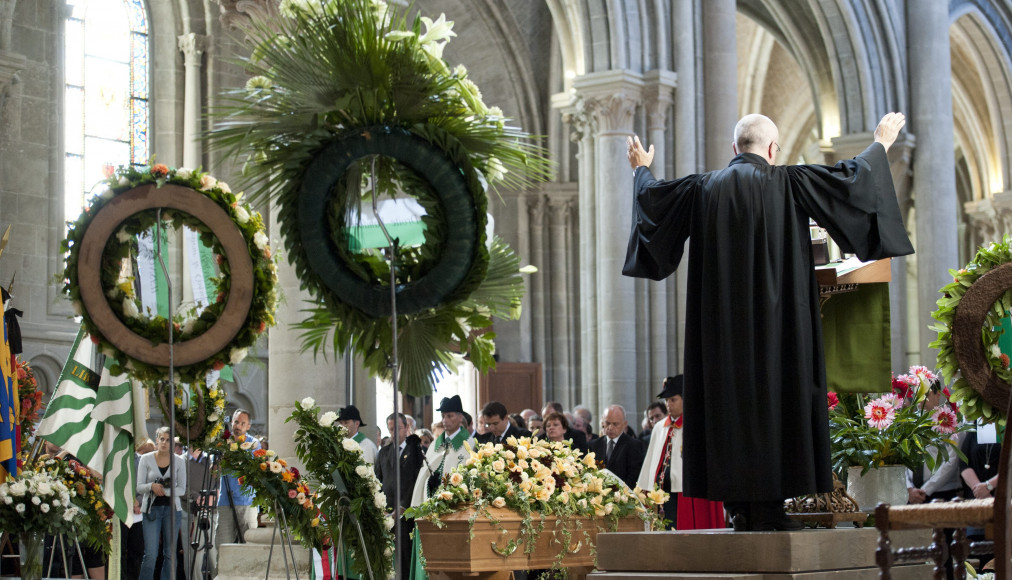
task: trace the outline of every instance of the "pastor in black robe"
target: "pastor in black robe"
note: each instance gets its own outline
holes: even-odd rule
[[[623,275],[660,280],[673,273],[681,262],[685,241],[690,238],[685,349],[684,354],[684,491],[687,496],[727,501],[767,501],[832,490],[826,383],[818,293],[810,241],[809,217],[825,228],[842,250],[868,260],[914,253],[902,221],[884,147],[875,142],[856,158],[833,165],[772,166],[758,154],[739,153],[726,169],[658,182],[646,167],[638,167],[634,175],[635,194],[632,230]]]

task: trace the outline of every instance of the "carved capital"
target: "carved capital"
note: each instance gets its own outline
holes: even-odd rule
[[[673,102],[673,96],[677,78],[677,74],[671,71],[653,70],[644,75],[645,85],[643,89],[644,103],[647,115],[648,130],[662,130],[666,127],[667,110]]]
[[[620,92],[615,94],[586,99],[586,108],[594,118],[600,128],[600,133],[632,133],[634,116],[639,99],[635,96]]]
[[[565,225],[569,219],[572,211],[574,199],[570,196],[549,196],[547,201],[551,224],[554,225]]]
[[[245,30],[249,25],[252,19],[256,19],[262,22],[270,22],[274,19],[279,17],[278,6],[278,0],[216,0],[220,5],[220,20],[223,26],[227,29]]]
[[[178,48],[184,55],[184,64],[187,66],[200,66],[202,56],[208,45],[208,37],[204,35],[198,35],[193,32],[177,36]]]
[[[546,197],[542,194],[528,196],[528,209],[530,220],[530,226],[533,228],[539,228],[543,227],[546,204]]]
[[[967,217],[970,226],[975,233],[975,239],[980,240],[984,240],[995,239],[999,231],[1001,231],[1001,220],[995,207],[991,199],[977,200],[979,201],[968,202],[964,204],[964,212]]]
[[[586,110],[595,118],[601,134],[614,133],[631,134],[636,107],[642,102],[644,82],[642,75],[624,70],[618,70],[584,75],[573,80],[577,98],[583,102]]]

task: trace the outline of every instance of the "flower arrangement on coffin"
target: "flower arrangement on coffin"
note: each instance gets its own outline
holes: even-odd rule
[[[274,315],[278,300],[278,284],[276,268],[262,216],[242,200],[243,193],[234,194],[226,183],[202,171],[156,164],[149,167],[120,167],[109,176],[101,190],[89,199],[87,207],[75,221],[69,223],[68,233],[60,248],[67,254],[63,276],[63,292],[72,300],[75,314],[81,316],[92,341],[99,345],[102,352],[120,363],[110,370],[114,373],[126,373],[148,384],[167,378],[167,368],[152,365],[128,355],[105,337],[83,304],[78,276],[81,246],[88,229],[97,214],[118,196],[143,185],[152,184],[159,188],[168,185],[183,186],[205,196],[227,214],[246,242],[253,265],[254,276],[250,309],[237,334],[219,352],[209,353],[205,361],[175,367],[175,371],[182,382],[193,383],[204,380],[207,372],[241,362],[247,355],[248,350],[275,320]],[[158,219],[155,210],[145,210],[131,216],[120,224],[104,249],[101,264],[101,285],[109,306],[115,315],[129,330],[157,346],[169,340],[169,320],[157,313],[144,312],[135,289],[134,265],[126,265],[139,255],[138,236],[149,236]],[[203,222],[188,213],[162,209],[162,224],[180,230],[185,227],[198,231],[202,244],[214,251],[220,275],[209,280],[215,289],[208,294],[215,300],[200,311],[195,307],[175,313],[172,320],[174,342],[179,343],[198,337],[215,325],[224,310],[232,281],[228,261],[221,259],[223,252],[220,243]]]
[[[496,524],[496,518],[489,508],[504,508],[519,513],[523,519],[519,536],[496,550],[511,554],[521,542],[526,553],[532,551],[538,535],[543,529],[546,516],[555,515],[562,521],[583,517],[601,518],[613,530],[619,518],[635,515],[655,529],[660,529],[661,521],[654,508],[667,500],[668,494],[659,490],[645,492],[638,488],[631,490],[617,477],[600,469],[593,452],[583,456],[566,442],[553,442],[545,439],[511,436],[503,443],[485,443],[472,450],[468,444],[470,456],[466,462],[444,476],[440,485],[426,502],[407,510],[406,517],[425,519],[440,527],[440,516],[471,508],[475,511],[471,525],[480,514]],[[570,543],[570,531],[563,529],[565,541],[556,562],[560,561]]]
[[[872,468],[887,465],[902,465],[912,469],[919,469],[923,463],[931,470],[948,459],[950,451],[960,452],[952,434],[967,429],[960,423],[955,404],[947,401],[949,394],[948,389],[940,387],[935,374],[924,366],[911,366],[908,373],[892,379],[892,392],[873,399],[859,394],[829,392],[828,399],[833,469],[839,474],[843,474],[847,467],[860,466],[863,474]],[[944,403],[932,408],[927,407],[930,393],[936,393]],[[930,446],[938,450],[937,455],[926,452]]]
[[[365,462],[359,444],[348,436],[347,430],[336,422],[337,414],[331,411],[322,414],[312,398],[307,397],[296,404],[295,410],[285,422],[296,422],[295,442],[297,455],[316,484],[327,537],[331,539],[342,538],[352,563],[352,570],[364,578],[371,569],[372,577],[381,578],[393,577],[394,519],[386,513],[386,498],[376,477],[372,465]],[[362,541],[352,521],[353,517],[361,527]]]
[[[551,177],[551,162],[535,138],[509,124],[501,109],[487,106],[464,66],[450,67],[441,57],[446,44],[456,35],[446,17],[406,19],[408,12],[378,0],[283,0],[276,18],[252,20],[245,31],[253,46],[250,58],[240,63],[252,76],[246,86],[223,95],[207,138],[212,148],[245,161],[243,177],[255,199],[273,199],[278,207],[278,227],[302,286],[314,297],[299,324],[304,349],[316,352],[355,350],[371,373],[390,380],[393,341],[398,340],[401,385],[408,395],[429,395],[439,374],[455,370],[463,354],[481,371],[494,368],[494,332],[479,332],[491,326],[493,318],[517,319],[524,289],[518,258],[500,238],[486,239],[487,187],[507,186],[519,190]],[[378,250],[354,251],[349,241],[361,205],[396,194],[412,198],[423,208],[424,244],[398,247],[395,259]],[[390,283],[397,285],[398,337],[390,329]],[[303,211],[303,206],[319,197],[318,211]],[[396,262],[395,281],[391,281],[390,259]],[[326,220],[326,224],[307,224],[305,220]],[[429,169],[443,163],[446,171]]]
[[[324,531],[320,526],[321,516],[317,493],[313,491],[298,469],[289,465],[272,450],[257,449],[253,451],[254,441],[244,435],[233,441],[229,431],[225,430],[217,448],[221,455],[222,469],[238,477],[239,484],[244,488],[255,492],[254,504],[263,512],[281,523],[282,519],[279,509],[284,513],[284,520],[295,538],[306,546],[321,549],[327,541]]]
[[[34,471],[47,473],[61,482],[69,490],[72,504],[78,508],[80,515],[76,521],[75,532],[78,539],[108,554],[111,550],[111,530],[113,511],[103,498],[102,487],[98,477],[84,465],[74,459],[66,458],[55,458],[41,454],[32,467]]]
[[[16,478],[5,483],[0,483],[0,529],[17,536],[30,532],[38,532],[53,535],[75,532],[81,511],[72,500],[73,491],[66,486],[60,478],[46,471],[25,470]]]
[[[19,356],[15,357],[15,367],[19,398],[21,399],[18,420],[21,432],[21,451],[27,452],[31,445],[30,440],[34,434],[37,423],[42,416],[43,404],[43,393],[37,389],[37,382],[29,362]]]
[[[932,313],[932,317],[939,322],[930,328],[938,333],[938,338],[928,346],[939,349],[937,360],[940,371],[952,385],[952,400],[959,404],[963,416],[969,421],[981,420],[986,423],[1003,422],[1005,409],[996,409],[981,396],[960,373],[960,364],[955,351],[952,330],[958,306],[969,288],[980,278],[998,267],[1012,262],[1012,238],[1007,234],[999,241],[980,247],[972,260],[963,268],[949,271],[954,280],[940,289],[942,296],[936,303],[938,309]],[[1012,304],[1012,291],[1005,291],[988,312],[980,332],[988,365],[1003,382],[1012,384],[1012,373],[1009,356],[1001,352],[998,346],[999,336],[1003,333],[1002,319],[1008,317]]]

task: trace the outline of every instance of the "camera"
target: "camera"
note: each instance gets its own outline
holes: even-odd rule
[[[166,488],[171,488],[171,477],[158,477],[151,483],[156,483],[161,485]]]

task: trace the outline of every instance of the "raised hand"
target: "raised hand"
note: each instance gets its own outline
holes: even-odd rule
[[[628,149],[627,150],[627,158],[631,166],[634,170],[640,166],[649,166],[652,162],[655,152],[653,144],[645,151],[637,135],[634,135],[627,138]]]
[[[882,144],[887,151],[895,141],[899,132],[905,124],[905,116],[899,112],[892,112],[885,115],[880,121],[874,132],[874,141]]]

